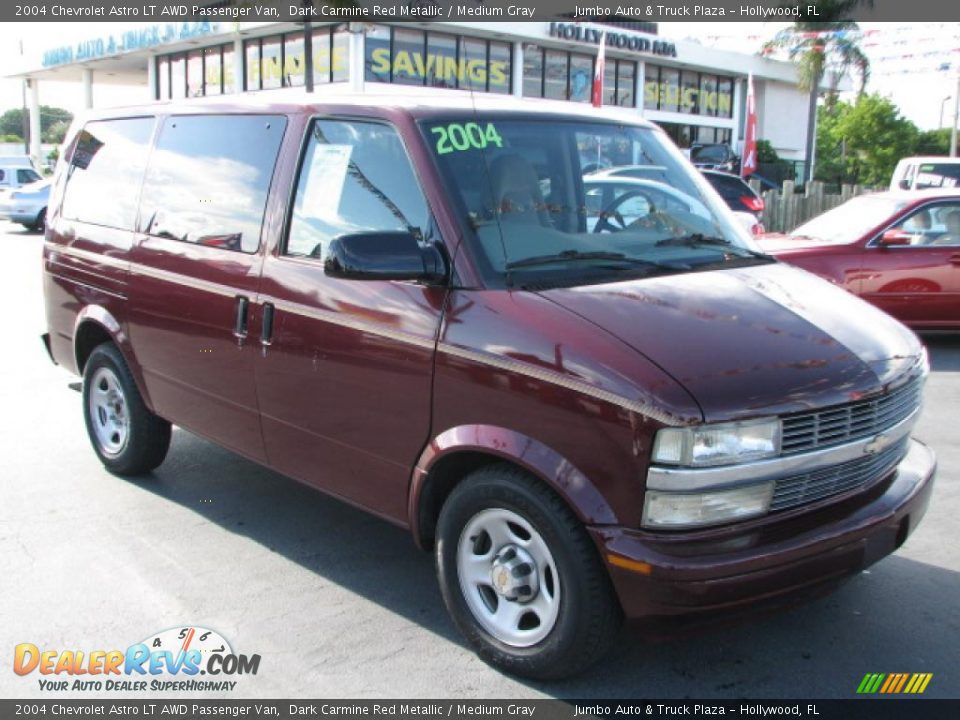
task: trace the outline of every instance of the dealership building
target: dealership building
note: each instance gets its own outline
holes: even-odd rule
[[[86,106],[95,108],[98,84],[142,85],[144,101],[245,93],[270,93],[286,87],[302,87],[322,94],[325,86],[347,87],[357,91],[383,90],[384,85],[420,86],[440,93],[455,90],[589,103],[594,66],[601,42],[605,45],[604,104],[610,112],[636,114],[661,125],[682,148],[694,143],[728,143],[739,152],[743,137],[748,76],[754,77],[759,138],[768,140],[784,159],[802,160],[807,134],[808,96],[797,88],[797,69],[791,64],[758,56],[719,50],[659,36],[657,23],[629,22],[411,22],[397,23],[196,22],[154,24],[110,31],[110,24],[79,25],[75,44],[32,49],[12,76],[27,79],[27,103],[33,111],[39,109],[39,86],[48,81],[81,82]],[[39,114],[31,111],[31,155],[39,156]],[[101,35],[85,36],[87,27],[99,27]]]

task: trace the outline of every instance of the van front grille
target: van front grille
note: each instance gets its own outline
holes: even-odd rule
[[[782,417],[782,455],[790,455],[836,445],[872,436],[884,431],[910,416],[920,405],[924,378],[918,375],[903,385],[884,395],[869,400],[859,401],[814,412]]]
[[[878,453],[808,473],[780,479],[776,482],[770,508],[771,512],[782,510],[814,502],[833,495],[864,487],[883,478],[893,470],[906,454],[909,441],[909,436]]]

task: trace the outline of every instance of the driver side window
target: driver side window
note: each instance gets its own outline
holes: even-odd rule
[[[375,122],[318,120],[313,123],[300,172],[291,218],[285,254],[322,260],[331,241],[339,236],[368,231],[407,231],[421,239],[429,226],[429,214],[426,201],[400,138],[393,126]]]
[[[891,230],[899,231],[909,236],[911,246],[960,246],[960,203],[945,203],[934,205],[928,205],[917,210]]]

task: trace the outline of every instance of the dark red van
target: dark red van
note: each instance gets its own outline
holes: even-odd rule
[[[614,111],[451,95],[290,96],[286,104],[251,99],[150,106],[92,116],[72,129],[55,181],[44,254],[48,347],[55,362],[84,376],[83,408],[92,445],[107,469],[121,475],[148,473],[164,460],[173,423],[405,527],[421,547],[434,549],[442,594],[457,625],[485,660],[517,674],[547,679],[576,672],[603,653],[622,619],[698,618],[797,596],[852,574],[895,550],[920,521],[929,500],[936,461],[930,450],[910,438],[928,369],[921,343],[903,325],[840,289],[758,252],[714,190],[656,127]],[[658,167],[658,180],[584,190],[583,167],[594,163]]]

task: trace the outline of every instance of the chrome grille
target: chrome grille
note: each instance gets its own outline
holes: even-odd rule
[[[863,487],[886,476],[902,459],[906,454],[909,441],[907,437],[881,452],[819,470],[804,474],[781,479],[776,482],[770,508],[771,512],[814,502],[829,496]]]
[[[783,417],[782,454],[788,455],[841,444],[854,440],[866,438],[879,433],[905,419],[919,407],[921,400],[923,377],[918,375],[905,384],[885,395],[868,400],[860,401],[813,412]]]

